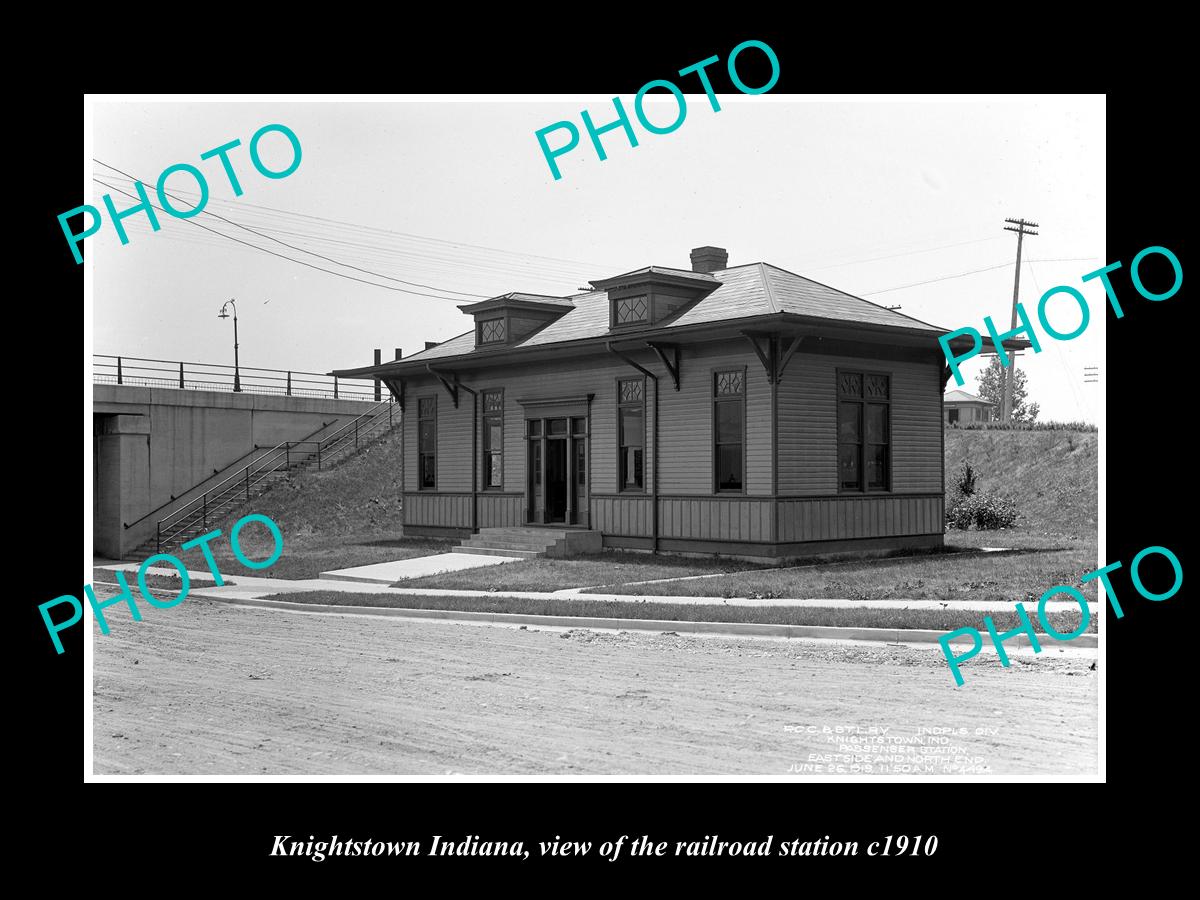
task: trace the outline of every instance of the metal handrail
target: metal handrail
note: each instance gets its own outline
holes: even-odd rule
[[[244,490],[247,500],[252,488],[276,472],[293,468],[291,453],[297,447],[312,445],[316,450],[306,450],[296,462],[299,466],[309,461],[315,455],[320,468],[323,456],[328,456],[327,447],[340,449],[339,444],[348,447],[352,436],[357,447],[363,435],[372,433],[386,415],[390,426],[394,401],[390,398],[374,407],[372,411],[358,416],[322,440],[305,439],[281,442],[235,473],[215,485],[199,497],[180,507],[156,523],[156,544],[159,552],[164,540],[164,528],[168,529],[165,539],[171,541],[194,524],[194,520],[199,513],[206,528],[210,502],[219,510],[231,494]],[[369,420],[365,428],[362,423],[364,419]],[[175,526],[181,526],[170,531]]]
[[[202,479],[195,484],[181,492],[179,496],[172,496],[169,500],[130,523],[123,523],[124,529],[129,529],[145,519],[161,511],[175,502],[178,498],[194,490],[204,483],[241,464],[245,458],[262,449],[260,445],[255,444],[251,449],[237,458],[232,462]],[[329,425],[327,424],[310,433],[310,437]]]
[[[251,469],[259,465],[274,453],[277,460],[280,449],[286,451],[298,443],[308,443],[312,441],[285,441],[276,445],[254,461],[242,468],[236,473],[227,477],[200,496],[181,507],[159,521],[159,526],[171,519],[179,517],[190,508],[198,504],[207,503],[209,496],[223,490],[225,486],[236,479],[239,483],[243,481]]]
[[[383,424],[385,412],[387,414],[388,428],[392,423],[392,405],[395,401],[387,401],[385,409],[380,411],[373,415],[363,415],[340,430],[347,432],[342,435],[332,435],[327,439],[328,447],[323,444],[322,454],[327,456],[352,446],[350,442],[353,438],[353,445],[356,449],[363,440],[375,434],[379,426]],[[354,426],[354,433],[350,433],[350,426]],[[317,464],[320,466],[320,456]]]
[[[254,463],[243,468],[236,477],[237,483],[224,488],[218,493],[215,487],[190,503],[188,508],[200,503],[200,508],[191,510],[185,515],[185,506],[157,523],[156,539],[157,549],[160,553],[164,539],[163,527],[181,526],[164,536],[166,541],[171,541],[190,527],[199,513],[206,528],[210,502],[219,510],[230,495],[244,489],[248,497],[252,487],[260,483],[271,474],[279,470],[280,449],[289,454],[292,447],[301,442],[284,442]],[[268,469],[262,462],[273,453],[272,466]],[[290,461],[285,461],[282,470],[290,469]],[[233,481],[235,476],[230,476],[223,484]],[[310,440],[302,443],[317,443]]]

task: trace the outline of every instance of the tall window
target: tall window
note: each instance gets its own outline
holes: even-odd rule
[[[719,492],[743,492],[744,485],[745,369],[740,369],[715,372],[713,385],[714,459],[715,489]]]
[[[619,467],[619,491],[643,491],[644,485],[645,379],[623,379],[618,381]]]
[[[890,377],[885,374],[839,371],[837,375],[838,389],[838,451],[839,491],[890,491]]]
[[[503,391],[483,391],[483,484],[485,489],[500,489],[503,485],[502,471],[503,453]]]
[[[482,344],[503,342],[506,336],[505,319],[502,317],[490,319],[482,320],[479,325],[479,343]]]
[[[436,448],[437,442],[436,397],[425,397],[418,400],[418,450],[419,454],[418,467],[419,489],[423,490],[436,488]]]

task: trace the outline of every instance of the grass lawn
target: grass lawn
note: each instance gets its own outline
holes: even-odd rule
[[[288,579],[316,579],[322,571],[366,565],[446,552],[458,542],[425,538],[396,538],[396,531],[316,535],[310,531],[289,532],[283,529],[284,547],[281,557],[270,567],[260,570],[249,570],[237,560],[224,536],[211,544],[218,567],[223,574],[245,574],[260,577]],[[265,560],[272,553],[273,545],[270,535],[264,527],[248,526],[239,535],[239,541],[245,554],[252,560]],[[191,570],[206,568],[198,549],[186,552],[186,563]]]
[[[814,625],[949,630],[965,627],[982,629],[984,613],[966,610],[919,610],[856,608],[805,608],[770,606],[751,607],[704,604],[657,603],[652,601],[632,602],[561,598],[527,599],[504,597],[428,597],[404,595],[366,594],[331,591],[274,594],[269,599],[303,603],[417,609],[453,610],[559,616],[773,624]],[[1074,612],[1049,614],[1050,624],[1061,633],[1070,633],[1078,626],[1081,614]],[[1014,613],[995,613],[991,615],[998,630],[1009,630],[1021,624]],[[1088,631],[1095,632],[1097,617],[1092,616]],[[1032,615],[1035,630],[1042,631],[1040,622]]]
[[[731,560],[699,559],[610,551],[599,554],[574,557],[570,559],[533,559],[489,567],[444,573],[396,582],[393,586],[409,588],[424,587],[444,589],[546,591],[613,583],[754,570],[763,566]]]
[[[724,597],[876,600],[885,599],[905,599],[995,601],[1036,601],[1050,586],[1067,585],[1079,588],[1089,600],[1096,600],[1095,582],[1081,587],[1079,577],[1097,568],[1095,546],[1062,546],[1058,549],[1043,549],[1000,554],[936,553],[903,558],[864,560],[738,573],[715,578],[654,584],[610,585],[603,590],[625,594]],[[1004,546],[985,539],[981,542],[987,546]]]
[[[1002,601],[1036,601],[1047,588],[1061,584],[1079,587],[1090,600],[1096,600],[1095,582],[1081,587],[1079,577],[1097,568],[1095,544],[1052,538],[1018,529],[989,532],[949,532],[945,543],[953,551],[887,559],[863,559],[798,567],[778,568],[725,559],[696,559],[615,552],[571,559],[537,559],[395,582],[396,587],[506,591],[551,591],[576,587],[596,593],[718,597],[829,599],[916,599]],[[974,551],[981,546],[1021,548],[1015,553],[981,555]],[[692,580],[662,582],[657,580],[706,576]]]

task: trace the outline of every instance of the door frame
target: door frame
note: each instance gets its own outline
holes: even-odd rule
[[[522,399],[516,400],[524,409],[523,421],[524,461],[525,524],[532,526],[590,528],[591,508],[590,496],[591,490],[592,427],[591,404],[594,394],[565,397]],[[545,522],[545,499],[547,491],[546,469],[548,448],[545,443],[550,440],[562,441],[565,447],[566,459],[566,522]],[[581,515],[575,500],[577,486],[576,457],[576,444],[580,440],[584,444],[586,469],[583,491],[588,501],[586,511]],[[535,441],[542,444],[540,456],[541,464],[542,508],[537,509],[534,491],[534,474],[530,468],[533,452],[531,448]],[[549,438],[548,421],[552,419],[565,419],[567,424],[566,433],[560,437]],[[572,425],[572,418],[585,418],[585,431],[583,435],[575,435]],[[530,421],[541,421],[538,436],[530,436]]]

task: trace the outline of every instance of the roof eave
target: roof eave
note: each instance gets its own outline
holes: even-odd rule
[[[934,342],[941,333],[923,328],[850,322],[779,312],[688,325],[646,329],[633,333],[606,333],[579,339],[531,346],[524,344],[437,357],[422,358],[418,357],[360,368],[334,371],[330,374],[348,378],[387,378],[428,371],[427,366],[443,367],[469,365],[473,367],[510,361],[570,355],[585,347],[602,348],[606,343],[623,344],[670,340],[674,338],[702,338],[707,334],[713,335],[769,327],[792,334],[816,328],[829,332],[868,332],[874,336],[893,335],[905,337],[910,345],[914,340]]]

